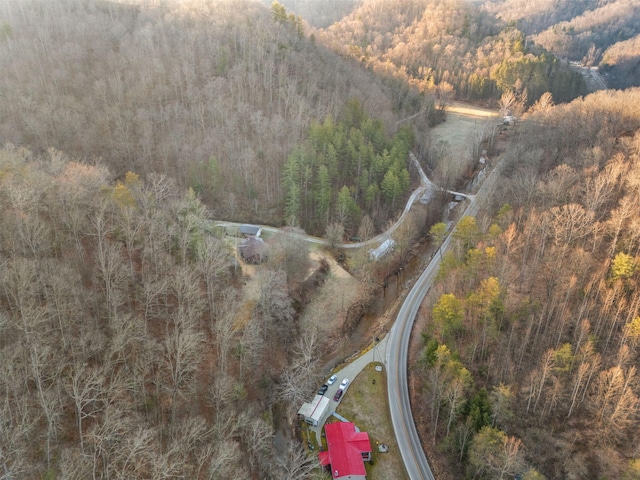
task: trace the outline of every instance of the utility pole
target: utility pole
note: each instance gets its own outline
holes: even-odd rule
[[[376,360],[376,355],[377,345],[379,341],[379,338],[375,336],[373,338],[373,362],[377,361]]]

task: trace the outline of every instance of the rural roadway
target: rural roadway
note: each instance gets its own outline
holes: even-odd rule
[[[417,169],[421,182],[420,186],[413,191],[408,200],[402,213],[396,222],[384,232],[365,241],[350,243],[340,243],[336,245],[337,248],[346,249],[355,249],[368,246],[379,245],[391,236],[403,222],[415,202],[424,196],[430,197],[436,191],[445,191],[453,195],[460,195],[464,197],[469,197],[469,195],[463,193],[442,189],[429,180],[414,154],[410,152],[409,156]],[[310,243],[327,246],[331,246],[331,242],[325,239],[304,234],[292,233],[294,237],[300,238]],[[214,221],[215,225],[222,228],[239,227],[242,223],[222,221]],[[264,225],[259,225],[264,232],[276,233],[281,232],[280,228]]]
[[[411,480],[435,480],[427,460],[416,429],[411,410],[407,377],[408,354],[411,332],[418,310],[436,275],[439,267],[439,255],[434,255],[432,259],[407,295],[398,313],[396,320],[389,333],[379,344],[384,355],[387,373],[388,400],[393,427],[407,474]],[[410,152],[410,159],[416,165],[422,184],[410,195],[402,214],[388,230],[364,242],[337,244],[338,248],[353,249],[382,243],[401,225],[414,203],[423,196],[430,197],[435,190],[444,190],[431,182],[423,171],[414,155]],[[487,177],[475,195],[445,190],[451,194],[465,196],[469,203],[462,216],[476,216],[484,200],[492,190],[505,162],[500,161]],[[346,368],[340,374],[352,379],[362,367],[359,363],[371,361],[365,356]],[[328,240],[301,234],[293,234],[313,244],[330,245]],[[237,227],[240,223],[216,221],[216,225],[224,228]],[[451,245],[451,235],[449,235],[440,247],[443,254]],[[269,226],[261,226],[264,231],[276,233],[281,229]],[[331,387],[331,394],[337,388],[337,384]],[[468,112],[455,112],[466,117]],[[488,112],[482,112],[481,117],[488,117]],[[334,409],[339,402],[333,402]],[[338,382],[342,379],[340,375]]]
[[[407,295],[399,311],[396,319],[389,333],[386,351],[387,380],[389,405],[392,422],[398,444],[407,473],[411,480],[431,480],[435,478],[428,463],[416,429],[411,410],[407,377],[408,354],[411,331],[419,308],[434,279],[439,267],[439,255],[435,255]],[[501,161],[488,176],[475,196],[468,196],[469,204],[462,216],[474,216],[478,213],[483,201],[492,190],[505,162]],[[451,245],[451,234],[443,243],[441,247],[443,254]]]
[[[405,298],[390,332],[380,343],[378,352],[384,355],[387,372],[388,399],[392,424],[407,474],[411,480],[435,480],[418,435],[411,410],[407,376],[408,354],[411,332],[418,310],[438,271],[440,254],[434,256]],[[415,201],[426,192],[441,189],[430,181],[418,165],[422,185],[413,192],[402,215],[394,225],[384,233],[365,242],[338,245],[343,248],[356,248],[384,241],[401,223]],[[475,195],[451,192],[465,196],[469,203],[462,216],[476,216],[484,200],[492,190],[505,163],[501,160],[487,177]],[[334,402],[332,398],[339,383],[345,377],[352,380],[363,367],[372,360],[369,356],[376,354],[374,349],[348,365],[338,373],[339,379],[326,394],[332,400],[330,411],[334,411],[339,402]],[[312,243],[328,245],[327,240],[305,235],[298,236]],[[450,234],[440,247],[443,253],[447,251],[451,243]],[[233,222],[216,222],[217,226],[226,227],[241,225]],[[278,232],[279,228],[263,226],[263,231]],[[324,417],[319,428],[313,429],[318,436],[327,417]],[[411,160],[417,164],[415,156],[411,153]]]

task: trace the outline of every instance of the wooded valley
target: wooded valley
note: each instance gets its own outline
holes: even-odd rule
[[[640,354],[640,298],[638,288],[640,269],[640,116],[635,106],[640,100],[640,89],[619,92],[601,92],[526,118],[504,159],[508,166],[499,193],[494,200],[494,215],[462,218],[455,233],[456,247],[442,259],[439,283],[431,290],[424,304],[421,353],[414,363],[421,387],[413,393],[419,410],[430,420],[423,432],[425,442],[447,452],[449,468],[444,466],[437,478],[461,478],[465,473],[471,478],[510,478],[526,472],[524,478],[635,478],[640,474],[637,445],[640,428],[640,388],[637,371]]]
[[[463,189],[478,168],[481,152],[506,166],[490,202],[479,216],[459,219],[454,250],[443,256],[438,281],[425,299],[415,329],[411,365],[412,404],[422,441],[438,479],[640,478],[639,426],[640,306],[640,89],[588,93],[584,77],[567,60],[600,67],[610,87],[638,85],[638,6],[632,0],[488,1],[442,0],[285,1],[233,0],[0,0],[0,478],[93,479],[323,479],[329,476],[300,441],[295,411],[315,392],[327,369],[370,342],[353,334],[367,306],[417,250],[434,251],[451,226],[438,222],[448,195],[441,192],[393,233],[396,249],[377,263],[363,250],[344,253],[334,247],[343,240],[368,239],[395,221],[419,179],[408,154],[413,151],[436,184]],[[512,124],[478,128],[466,149],[454,153],[430,135],[454,100],[472,100],[514,118]],[[255,266],[241,260],[236,233],[217,226],[213,219],[284,226],[265,240],[270,252]],[[304,231],[327,238],[332,248],[311,247],[299,237]]]

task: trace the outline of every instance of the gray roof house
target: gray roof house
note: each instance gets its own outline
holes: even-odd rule
[[[242,235],[247,236],[251,236],[260,237],[260,236],[262,232],[262,227],[254,225],[248,224],[244,224],[240,226],[239,231]]]

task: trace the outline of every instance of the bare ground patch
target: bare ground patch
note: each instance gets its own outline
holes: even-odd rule
[[[331,342],[337,342],[342,336],[342,328],[349,306],[357,301],[362,294],[362,286],[360,282],[341,267],[331,256],[315,250],[310,256],[315,263],[323,259],[329,264],[330,270],[325,281],[318,289],[310,303],[306,307],[301,319],[301,327],[303,331],[312,331],[316,328],[320,337]]]

